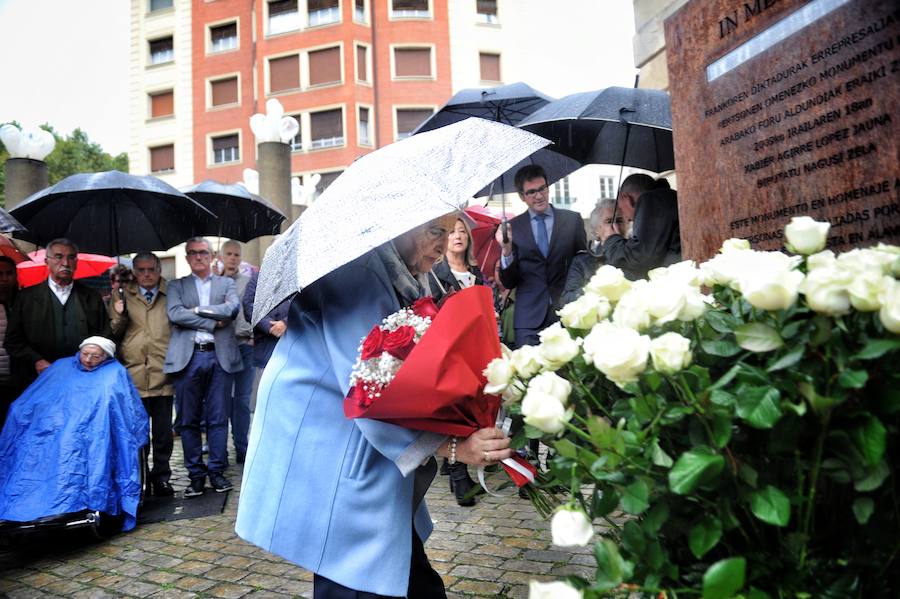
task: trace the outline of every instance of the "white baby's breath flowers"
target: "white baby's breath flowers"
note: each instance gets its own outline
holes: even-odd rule
[[[793,253],[808,255],[816,253],[824,249],[826,244],[830,223],[817,221],[808,216],[792,217],[789,224],[785,226],[784,232],[786,240],[785,247]]]
[[[551,370],[558,370],[578,355],[579,349],[579,344],[560,323],[554,323],[539,333],[540,344],[538,348],[540,360],[544,368]]]
[[[645,370],[649,354],[650,338],[632,329],[619,326],[605,321],[595,326],[583,341],[584,358],[612,381],[620,386],[637,380],[638,376]]]
[[[667,332],[651,341],[649,350],[653,366],[659,373],[672,374],[686,368],[691,364],[692,356],[690,345],[690,340],[675,332]]]
[[[583,546],[587,545],[593,537],[594,533],[592,524],[585,512],[572,506],[564,506],[556,511],[551,520],[551,532],[553,544],[560,547]]]

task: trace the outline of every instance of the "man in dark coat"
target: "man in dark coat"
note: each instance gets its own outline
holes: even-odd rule
[[[619,191],[618,207],[626,219],[633,219],[632,236],[628,238],[612,224],[601,226],[602,253],[606,256],[606,263],[621,268],[630,280],[645,278],[648,271],[658,267],[671,265],[681,260],[680,234],[677,207],[677,195],[663,178],[657,181],[647,175],[635,174],[625,179]]]
[[[565,284],[567,271],[576,253],[587,249],[585,229],[581,216],[577,212],[551,207],[546,175],[542,167],[530,164],[516,172],[514,181],[520,197],[528,206],[528,210],[510,221],[508,243],[502,241],[502,227],[498,230],[497,239],[502,248],[500,278],[506,289],[516,289],[516,308],[514,316],[515,342],[516,347],[539,344],[538,333],[557,320],[556,311],[559,307],[559,299]]]
[[[71,240],[61,238],[51,241],[46,247],[46,261],[49,273],[48,283],[32,286],[20,291],[13,306],[5,343],[7,351],[12,358],[22,361],[26,386],[57,359],[70,356],[76,353],[82,340],[92,336],[110,337],[110,323],[102,298],[97,292],[73,280],[77,265],[78,248]]]

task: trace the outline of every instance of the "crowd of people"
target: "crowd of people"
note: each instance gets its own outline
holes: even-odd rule
[[[92,361],[120,360],[149,420],[151,493],[171,497],[171,454],[179,435],[190,483],[183,493],[188,498],[203,494],[207,483],[218,493],[233,488],[227,477],[229,427],[237,463],[246,463],[236,529],[240,536],[315,572],[315,597],[445,597],[442,580],[431,567],[422,546],[432,528],[423,497],[438,469],[435,457],[443,458],[442,470],[459,505],[473,505],[476,486],[466,466],[490,467],[513,454],[508,438],[496,427],[485,428],[461,439],[366,419],[348,420],[341,409],[360,342],[375,322],[427,295],[438,300],[473,285],[493,286],[500,338],[511,348],[538,344],[541,331],[558,320],[557,309],[575,297],[600,264],[617,265],[631,278],[644,277],[648,270],[680,259],[676,196],[665,181],[638,174],[624,180],[617,201],[601,201],[590,216],[590,245],[580,214],[550,205],[547,175],[539,165],[522,168],[515,176],[515,187],[528,209],[495,233],[501,256],[486,275],[473,255],[472,231],[463,212],[436,219],[395,238],[319,279],[250,327],[259,273],[241,273],[241,244],[231,241],[222,244],[217,257],[206,238],[191,238],[185,245],[191,275],[167,282],[162,276],[160,259],[147,251],[135,255],[132,269],[113,269],[109,301],[74,279],[79,250],[70,240],[58,239],[47,245],[48,282],[17,291],[14,262],[0,258],[0,414],[36,380],[40,382],[59,363],[75,360],[89,372]],[[267,365],[255,398],[252,391],[256,371]]]

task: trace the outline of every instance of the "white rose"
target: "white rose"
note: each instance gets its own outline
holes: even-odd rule
[[[789,224],[785,226],[786,247],[790,252],[808,255],[824,250],[831,223],[825,222],[819,222],[808,216],[792,217]]]
[[[696,287],[700,287],[703,283],[703,273],[696,266],[695,262],[691,260],[686,260],[681,262],[673,264],[667,267],[656,268],[649,271],[647,278],[651,281],[666,280]]]
[[[885,273],[896,277],[900,276],[900,246],[888,245],[880,242],[877,246],[869,248],[869,251],[876,252],[882,256],[886,264]]]
[[[656,370],[662,373],[672,374],[686,368],[691,364],[692,358],[689,339],[686,338],[675,332],[668,332],[652,340],[650,344],[649,350],[653,365]]]
[[[551,524],[552,543],[560,547],[581,546],[588,545],[594,534],[593,525],[583,510],[568,506],[563,506],[552,516]]]
[[[570,382],[552,372],[544,372],[534,377],[528,384],[528,392],[535,391],[545,393],[554,397],[560,401],[563,405],[566,405],[572,389]]]
[[[807,270],[810,271],[825,267],[831,267],[835,265],[836,261],[834,253],[830,250],[823,250],[823,251],[810,255],[807,259]]]
[[[620,326],[640,331],[649,327],[652,321],[650,310],[650,283],[645,280],[640,280],[633,283],[631,289],[620,299],[613,312],[613,321]]]
[[[683,307],[676,319],[686,322],[694,321],[704,315],[713,297],[703,294],[697,289],[691,289],[685,295],[685,302]]]
[[[566,329],[559,323],[555,323],[540,332],[539,337],[541,342],[538,348],[541,362],[546,369],[557,370],[573,359],[578,355],[579,346]]]
[[[798,291],[804,279],[803,272],[791,270],[782,270],[768,273],[755,273],[751,276],[744,276],[739,279],[740,290],[744,298],[753,306],[761,309],[771,311],[785,309],[793,305],[797,298]]]
[[[585,288],[585,290],[600,296],[608,298],[609,302],[614,302],[618,300],[627,292],[631,285],[630,281],[626,279],[623,272],[619,269],[610,265],[602,265],[591,278]]]
[[[521,404],[521,412],[525,423],[535,427],[545,433],[552,434],[559,433],[572,416],[572,411],[567,411],[562,402],[555,396],[540,390],[528,389]]]
[[[605,321],[595,326],[583,342],[583,350],[586,359],[612,381],[620,385],[637,380],[638,375],[645,370],[649,353],[650,338],[632,329],[618,326]]]
[[[529,599],[583,599],[583,593],[565,582],[559,581],[544,583],[532,580],[529,584]]]
[[[611,309],[609,299],[587,292],[565,306],[557,312],[562,322],[566,327],[583,330],[589,330],[600,320],[607,317]]]
[[[662,324],[676,320],[684,308],[686,301],[686,293],[695,288],[673,279],[663,279],[651,282],[645,294],[647,310],[657,324]]]
[[[501,396],[503,400],[506,404],[518,403],[523,398],[525,391],[525,389],[522,383],[514,380],[503,392]]]
[[[737,238],[730,238],[724,241],[719,251],[721,253],[727,253],[733,251],[749,250],[751,246],[748,240]]]
[[[837,256],[837,263],[840,268],[857,273],[864,271],[872,271],[881,274],[893,274],[894,266],[898,256],[889,250],[890,246],[881,246],[877,248],[854,249]]]
[[[884,275],[879,272],[870,270],[857,273],[852,279],[847,289],[853,308],[859,311],[876,311],[880,309],[881,305],[879,297],[888,282],[893,280],[892,277]]]
[[[523,378],[527,379],[535,375],[541,368],[538,347],[525,345],[515,350],[511,353],[510,360],[515,371]]]
[[[852,274],[844,269],[835,266],[818,268],[807,275],[801,286],[800,290],[806,297],[806,301],[810,308],[819,313],[831,316],[847,314],[850,310],[850,299],[847,289],[851,280]]]
[[[892,278],[885,282],[885,286],[879,297],[881,308],[879,312],[879,317],[882,323],[887,330],[895,334],[900,334],[900,284]]]
[[[487,384],[484,390],[485,394],[500,395],[505,391],[516,372],[508,359],[502,357],[496,358],[489,362],[483,373],[487,380]]]

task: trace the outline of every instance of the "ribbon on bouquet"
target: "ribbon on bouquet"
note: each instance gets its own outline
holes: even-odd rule
[[[534,483],[537,469],[523,457],[515,454],[512,458],[507,458],[501,461],[501,465],[519,489],[529,483]],[[501,408],[498,414],[496,426],[503,431],[504,436],[508,436],[511,425],[511,419],[505,416],[504,410]],[[484,467],[480,466],[477,470],[477,477],[479,482],[482,487],[488,494],[497,497],[501,496],[489,490],[486,484],[484,473]]]

